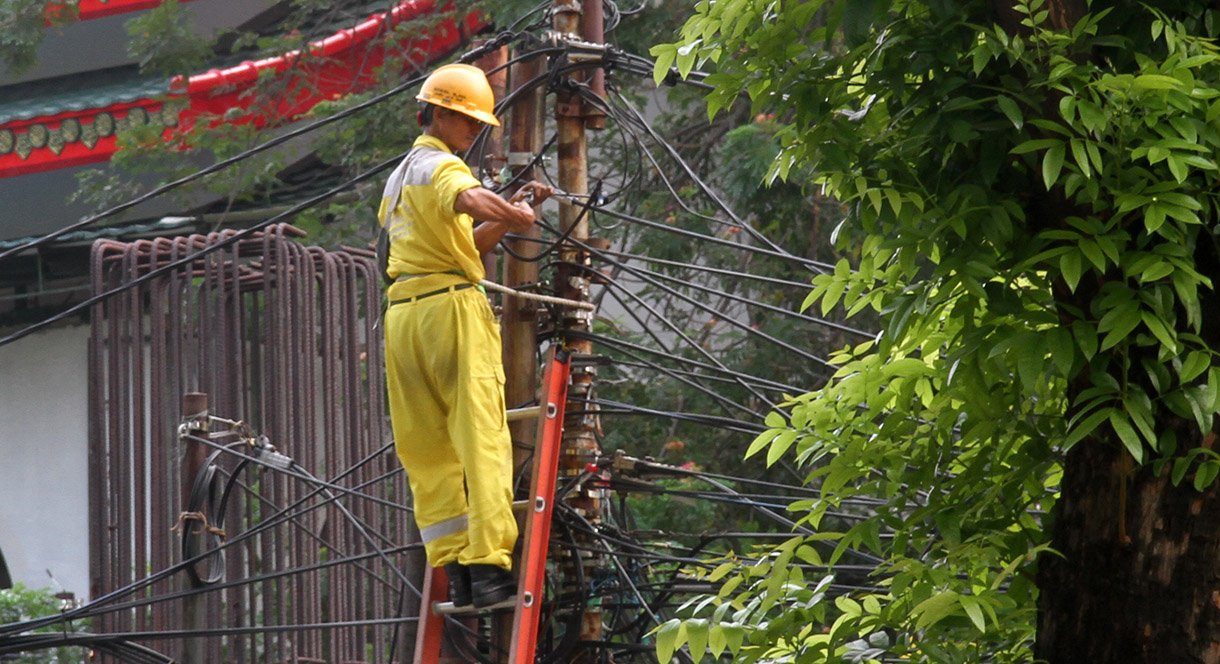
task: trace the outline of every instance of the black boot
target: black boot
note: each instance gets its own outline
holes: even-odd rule
[[[469,566],[470,582],[470,590],[475,608],[481,608],[502,602],[517,594],[517,587],[515,579],[511,572],[497,566],[483,564]]]
[[[448,597],[455,607],[467,606],[471,604],[471,578],[468,567],[463,566],[456,562],[443,565],[448,579]]]

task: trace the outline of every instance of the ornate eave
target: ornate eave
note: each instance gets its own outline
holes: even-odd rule
[[[137,124],[163,127],[166,139],[175,127],[189,127],[203,117],[210,121],[254,122],[256,126],[282,124],[301,116],[323,101],[369,88],[376,81],[375,70],[385,62],[387,46],[375,41],[393,26],[435,11],[433,0],[407,0],[354,26],[309,45],[307,58],[299,51],[177,79],[166,84],[161,94],[89,108],[47,113],[33,117],[12,119],[0,125],[0,178],[109,161],[117,149],[116,133]],[[412,36],[390,46],[396,50],[409,48],[411,56],[404,61],[404,67],[423,67],[455,51],[468,37],[486,24],[477,14],[470,14],[460,22],[450,18],[439,23],[427,37]],[[259,98],[251,93],[255,84],[269,76],[288,76],[290,72],[295,77],[275,108],[250,112]],[[159,5],[155,0],[81,0],[82,16],[87,5],[99,5],[118,13],[118,6]]]
[[[119,14],[150,9],[161,5],[164,0],[78,0],[78,20],[86,20]],[[179,2],[188,2],[192,0],[179,0]]]

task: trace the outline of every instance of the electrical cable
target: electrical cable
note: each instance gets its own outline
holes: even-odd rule
[[[669,354],[613,337],[594,333],[587,333],[575,331],[565,331],[566,335],[590,340],[602,344],[628,348],[636,351],[654,354],[670,360],[710,372],[725,374],[728,380],[747,380],[753,382],[758,388],[780,391],[794,392],[801,390],[799,388],[770,380],[765,378],[730,370],[724,367],[706,364],[677,355]]]
[[[116,599],[141,590],[180,571],[185,565],[197,562],[209,553],[203,553],[195,559],[182,561],[131,584],[111,591],[83,606],[68,610],[55,617],[48,619],[40,619],[14,624],[25,629],[33,629],[46,624],[54,624],[75,619],[83,615],[90,615],[90,611],[108,605]],[[243,541],[279,524],[286,519],[292,518],[290,510],[294,510],[319,493],[317,488],[309,494],[298,499],[281,512],[266,519],[255,527],[227,540],[222,546],[234,546]],[[336,479],[340,479],[352,473],[386,452],[394,443],[389,443],[339,474]],[[0,638],[12,632],[13,625],[0,625]],[[204,439],[205,445],[218,446],[214,441]],[[199,591],[187,591],[184,595],[194,594]]]
[[[715,294],[737,302],[757,307],[791,318],[831,328],[839,331],[852,333],[872,340],[875,335],[827,320],[803,314],[731,293],[718,290],[712,287],[700,285],[696,282],[688,279],[683,279],[655,271],[638,268],[643,272],[668,281],[680,283],[701,291]]]
[[[404,152],[335,187],[295,205],[265,220],[174,261],[153,269],[121,286],[92,296],[54,315],[20,329],[0,339],[0,346],[7,345],[55,322],[64,319],[127,290],[134,288],[248,237],[275,223],[288,218],[333,196],[396,165],[408,153]]]
[[[605,248],[604,253],[624,258],[711,273],[729,277],[749,279],[781,286],[798,287],[808,290],[811,285],[807,283],[795,282],[748,273],[738,272],[691,263],[684,263],[624,252]],[[854,328],[838,322],[806,316],[820,325],[826,326],[840,331],[857,335],[869,339],[875,339],[877,333]],[[660,273],[650,271],[650,273],[660,276]],[[678,278],[668,277],[673,281]]]
[[[733,319],[728,317],[724,322],[740,329],[746,333],[761,337],[801,357],[823,365],[830,369],[838,370],[837,366],[823,359]],[[692,305],[715,315],[720,315],[714,309],[654,280],[646,275],[643,270],[631,266],[625,263],[620,263],[624,269],[634,274],[638,277]],[[607,260],[601,251],[572,237],[571,241],[592,254],[600,256]],[[553,232],[556,231],[544,222],[538,222]]]
[[[665,149],[676,163],[683,169],[704,195],[710,199],[738,225],[755,239],[775,251],[785,255],[787,259],[801,262],[815,270],[823,273],[834,270],[834,266],[802,258],[788,253],[752,226],[740,218],[698,175],[672,146],[654,129],[634,106],[630,105],[622,94],[615,92],[620,102],[630,111],[656,143]],[[678,196],[678,203],[686,207],[684,201]]]
[[[657,312],[634,293],[628,289],[623,288],[617,281],[607,276],[602,276],[606,283],[619,288],[635,299],[688,344],[692,348],[713,363],[727,369],[720,360],[700,344],[695,342],[683,331],[679,327]],[[743,382],[739,381],[740,385],[761,401],[775,408],[779,407],[763,395]],[[587,244],[573,238],[574,243],[596,255],[599,253]],[[634,270],[624,263],[619,263],[622,268],[629,271]],[[673,293],[676,292],[661,284],[661,288]],[[543,222],[538,222],[553,232],[555,231]],[[690,300],[682,296],[678,296],[684,299]]]
[[[573,593],[555,599],[554,606],[572,607],[555,615],[566,614],[568,625],[557,647],[543,662],[556,662],[579,650],[593,650],[604,658],[612,651],[621,652],[623,659],[652,651],[652,646],[642,644],[649,617],[654,624],[662,623],[657,611],[670,606],[669,599],[679,593],[681,566],[712,567],[707,561],[695,557],[712,541],[731,536],[749,537],[792,536],[775,533],[669,534],[681,537],[700,537],[699,541],[686,556],[667,555],[631,540],[635,535],[604,524],[595,525],[564,502],[559,502],[555,522],[567,535],[552,544],[567,551],[572,560],[576,579]],[[749,278],[776,285],[809,287],[804,284],[717,268],[693,263],[685,264],[607,250],[599,251],[570,236],[578,222],[587,217],[593,222],[595,212],[603,212],[608,216],[642,228],[658,228],[715,244],[730,245],[734,250],[768,255],[816,269],[817,263],[787,253],[764,238],[758,240],[772,247],[771,251],[756,246],[728,241],[646,221],[623,212],[608,210],[607,204],[638,183],[643,171],[644,158],[659,168],[658,162],[642,146],[641,138],[632,131],[632,127],[645,131],[684,168],[697,186],[737,223],[735,227],[748,229],[752,234],[758,232],[738,218],[697,176],[668,143],[664,142],[634,109],[628,106],[634,118],[621,109],[614,109],[613,119],[626,129],[619,134],[626,154],[631,152],[627,139],[631,135],[640,167],[633,176],[611,181],[611,186],[622,183],[616,191],[602,194],[605,178],[598,178],[594,191],[581,205],[577,221],[562,233],[544,223],[543,227],[559,237],[547,245],[544,251],[530,260],[537,261],[563,245],[576,245],[622,272],[653,286],[660,292],[685,302],[690,307],[711,312],[719,317],[725,314],[684,296],[661,282],[682,282],[694,289],[747,305],[760,303],[707,286],[628,264],[630,260],[650,261],[657,264],[700,270],[726,278]],[[633,318],[663,350],[657,350],[599,334],[564,331],[565,336],[588,339],[611,346],[618,353],[631,357],[633,361],[615,360],[622,364],[659,372],[703,393],[728,412],[737,409],[761,420],[761,414],[743,404],[738,403],[709,387],[699,385],[699,380],[717,381],[741,387],[763,403],[776,407],[761,391],[789,392],[797,389],[778,381],[732,370],[680,329],[678,324],[655,309],[620,281],[611,278],[601,295],[608,294],[623,305]],[[386,548],[393,540],[350,512],[341,499],[346,496],[349,501],[363,499],[384,507],[406,510],[403,506],[365,494],[361,489],[389,478],[392,473],[385,473],[354,488],[341,486],[336,483],[352,471],[346,470],[330,480],[321,480],[293,461],[288,468],[272,468],[311,488],[306,496],[283,508],[276,508],[273,503],[236,479],[243,468],[251,461],[261,463],[257,456],[248,456],[229,450],[240,461],[230,474],[220,503],[225,503],[232,487],[241,487],[252,497],[273,508],[274,513],[230,542],[224,542],[225,546],[232,546],[255,533],[274,527],[299,525],[299,520],[312,510],[333,506],[344,514],[345,520],[359,531],[371,551],[352,556],[342,556],[318,565],[305,566],[227,582],[218,582],[203,591],[195,590],[137,600],[141,604],[150,604],[171,597],[187,596],[310,571],[336,565],[347,565],[356,560],[380,560],[393,569],[387,553],[420,548],[418,544],[395,548]],[[759,486],[821,496],[820,491],[812,488],[698,472],[642,461],[642,468],[673,474],[685,474],[717,489],[705,491],[657,487],[656,492],[681,497],[721,502],[756,510],[791,528],[800,528],[797,524],[773,512],[783,507],[777,502],[790,496],[760,493],[742,493],[718,480],[747,483],[752,482]],[[360,626],[392,625],[396,628],[417,618],[399,617],[306,625],[267,625],[209,630],[180,630],[153,632],[132,631],[105,635],[96,642],[100,645],[105,640],[139,639],[143,640],[281,632]],[[588,411],[570,410],[568,414],[579,415],[584,412],[606,415],[628,413],[666,418],[750,434],[765,430],[761,424],[705,414],[655,409],[591,396],[587,398],[573,397],[569,401],[590,405]],[[611,630],[612,635],[624,635],[638,628],[641,632],[635,643],[621,643],[608,640],[581,639],[577,627],[583,606],[602,597],[615,601],[616,613],[634,610],[636,617],[621,631]],[[626,293],[694,350],[703,354],[709,363],[681,356],[624,300],[620,293]],[[590,480],[590,473],[585,472],[565,485],[557,497],[583,483],[592,489],[600,490],[629,487],[634,491],[651,492],[637,484],[625,484],[615,478]],[[531,90],[542,85],[555,86],[562,75],[591,66],[587,64],[566,65],[556,57],[547,72],[517,90]],[[582,550],[610,558],[615,572],[607,577],[585,578]],[[652,61],[627,54],[619,54],[618,59],[609,57],[600,63],[608,69],[617,68],[632,73],[643,73],[645,62],[650,67]],[[466,649],[466,655],[477,662],[489,661],[479,647],[487,642],[474,631],[459,624],[467,635],[465,642],[453,641]],[[99,615],[135,606],[136,602],[110,603],[97,606],[91,603],[92,610],[74,615],[80,616]],[[612,31],[625,16],[637,14],[643,7],[624,13],[612,2],[607,2],[608,31]],[[100,299],[88,302],[87,306],[137,286],[153,276],[155,270],[124,286],[99,295]],[[834,326],[838,324],[763,304],[761,308],[819,324]],[[671,570],[669,578],[649,576],[641,578],[647,585],[637,583],[637,574],[647,574],[658,563]],[[514,29],[550,4],[544,1],[512,24]],[[537,166],[556,139],[556,134],[530,161],[530,166]],[[644,358],[645,354],[663,357],[685,369],[671,368]],[[626,507],[625,496],[620,492],[623,521],[635,519]],[[593,538],[594,546],[579,544],[576,537],[578,531]],[[166,267],[193,262],[208,252],[199,252]],[[146,661],[162,664],[168,660],[152,651]],[[840,331],[873,337],[867,333],[841,325]],[[661,177],[671,194],[677,194],[661,168]],[[218,467],[203,483],[210,485],[221,471]],[[779,340],[763,335],[768,340],[786,349],[793,349]],[[209,551],[193,558],[186,556],[185,564],[201,560]],[[527,57],[539,57],[537,50],[513,59],[518,61]],[[128,661],[142,664],[141,655],[134,653]],[[108,594],[101,599],[132,595],[136,590],[129,590],[125,595]],[[851,572],[875,569],[865,565],[852,567]],[[396,164],[400,156],[377,168],[383,169]],[[723,223],[728,222],[690,210],[694,214]],[[861,518],[849,513],[834,513],[841,518]],[[56,622],[70,621],[75,618],[63,618],[72,612],[65,612]],[[0,340],[0,346],[19,337],[10,336]],[[12,626],[0,626],[0,646],[6,629]],[[324,195],[307,201],[310,205],[325,199]],[[516,177],[500,187],[505,190],[516,181]],[[146,581],[137,588],[148,588],[154,581]],[[840,589],[865,588],[861,586],[835,586]],[[540,25],[545,18],[533,22],[527,29]],[[587,88],[576,86],[578,93],[587,94]],[[154,574],[149,577],[159,580],[167,577]],[[405,576],[395,568],[396,573],[406,582]],[[211,458],[216,459],[221,453],[218,449]],[[381,449],[378,454],[384,453],[392,443]],[[342,186],[349,186],[361,180],[357,179]],[[811,355],[809,359],[827,364]],[[455,622],[451,617],[446,620],[447,625]],[[380,575],[374,575],[379,581],[386,582]],[[524,238],[534,242],[543,242],[534,238]],[[648,561],[648,565],[640,565],[637,561]],[[514,34],[514,39],[523,38],[521,34]],[[852,566],[838,566],[844,570]],[[306,505],[312,499],[316,504]],[[209,439],[208,444],[218,446]],[[598,203],[599,194],[604,200]],[[8,254],[0,254],[1,260]]]
[[[765,426],[734,419],[701,414],[659,410],[605,399],[588,399],[573,397],[569,397],[569,401],[620,409],[631,413],[651,415],[745,433],[752,434],[757,434],[766,430]],[[606,414],[615,414],[611,411]]]
[[[20,252],[40,246],[72,232],[81,230],[103,219],[114,216],[137,205],[174,189],[221,170],[297,137],[338,121],[400,94],[421,84],[427,76],[420,75],[412,78],[390,89],[354,106],[275,137],[264,143],[213,164],[189,175],[159,186],[149,192],[63,228],[25,243],[0,252],[0,262]],[[495,38],[469,51],[458,58],[458,62],[470,62],[496,49],[517,36],[507,33],[503,33]]]
[[[559,237],[536,255],[531,257],[521,255],[512,250],[505,242],[499,245],[515,259],[525,262],[536,262],[552,254],[553,251],[564,243],[580,225],[580,223],[593,205],[597,194],[601,187],[601,182],[597,181],[594,186],[593,191],[585,201],[580,204],[581,208],[573,222],[561,233],[546,225],[542,226],[554,231]],[[512,237],[519,239],[522,237],[514,235]]]

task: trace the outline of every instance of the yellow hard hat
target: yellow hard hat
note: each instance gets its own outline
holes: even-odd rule
[[[484,72],[475,66],[464,64],[449,64],[436,69],[425,81],[416,99],[461,113],[493,126],[499,127],[500,123],[494,115],[494,95]]]

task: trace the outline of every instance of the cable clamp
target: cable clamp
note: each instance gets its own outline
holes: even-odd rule
[[[207,410],[202,411],[202,412],[183,418],[182,423],[179,428],[179,435],[182,436],[191,431],[206,432],[209,430],[210,417]]]
[[[252,438],[248,442],[255,449],[257,459],[265,465],[274,468],[285,471],[289,470],[294,463],[292,458],[279,452],[273,444],[271,444],[268,437],[260,434],[256,439]]]
[[[507,164],[511,167],[521,167],[528,166],[532,161],[534,157],[534,154],[530,152],[525,152],[516,151],[512,152],[509,152],[507,158]]]

